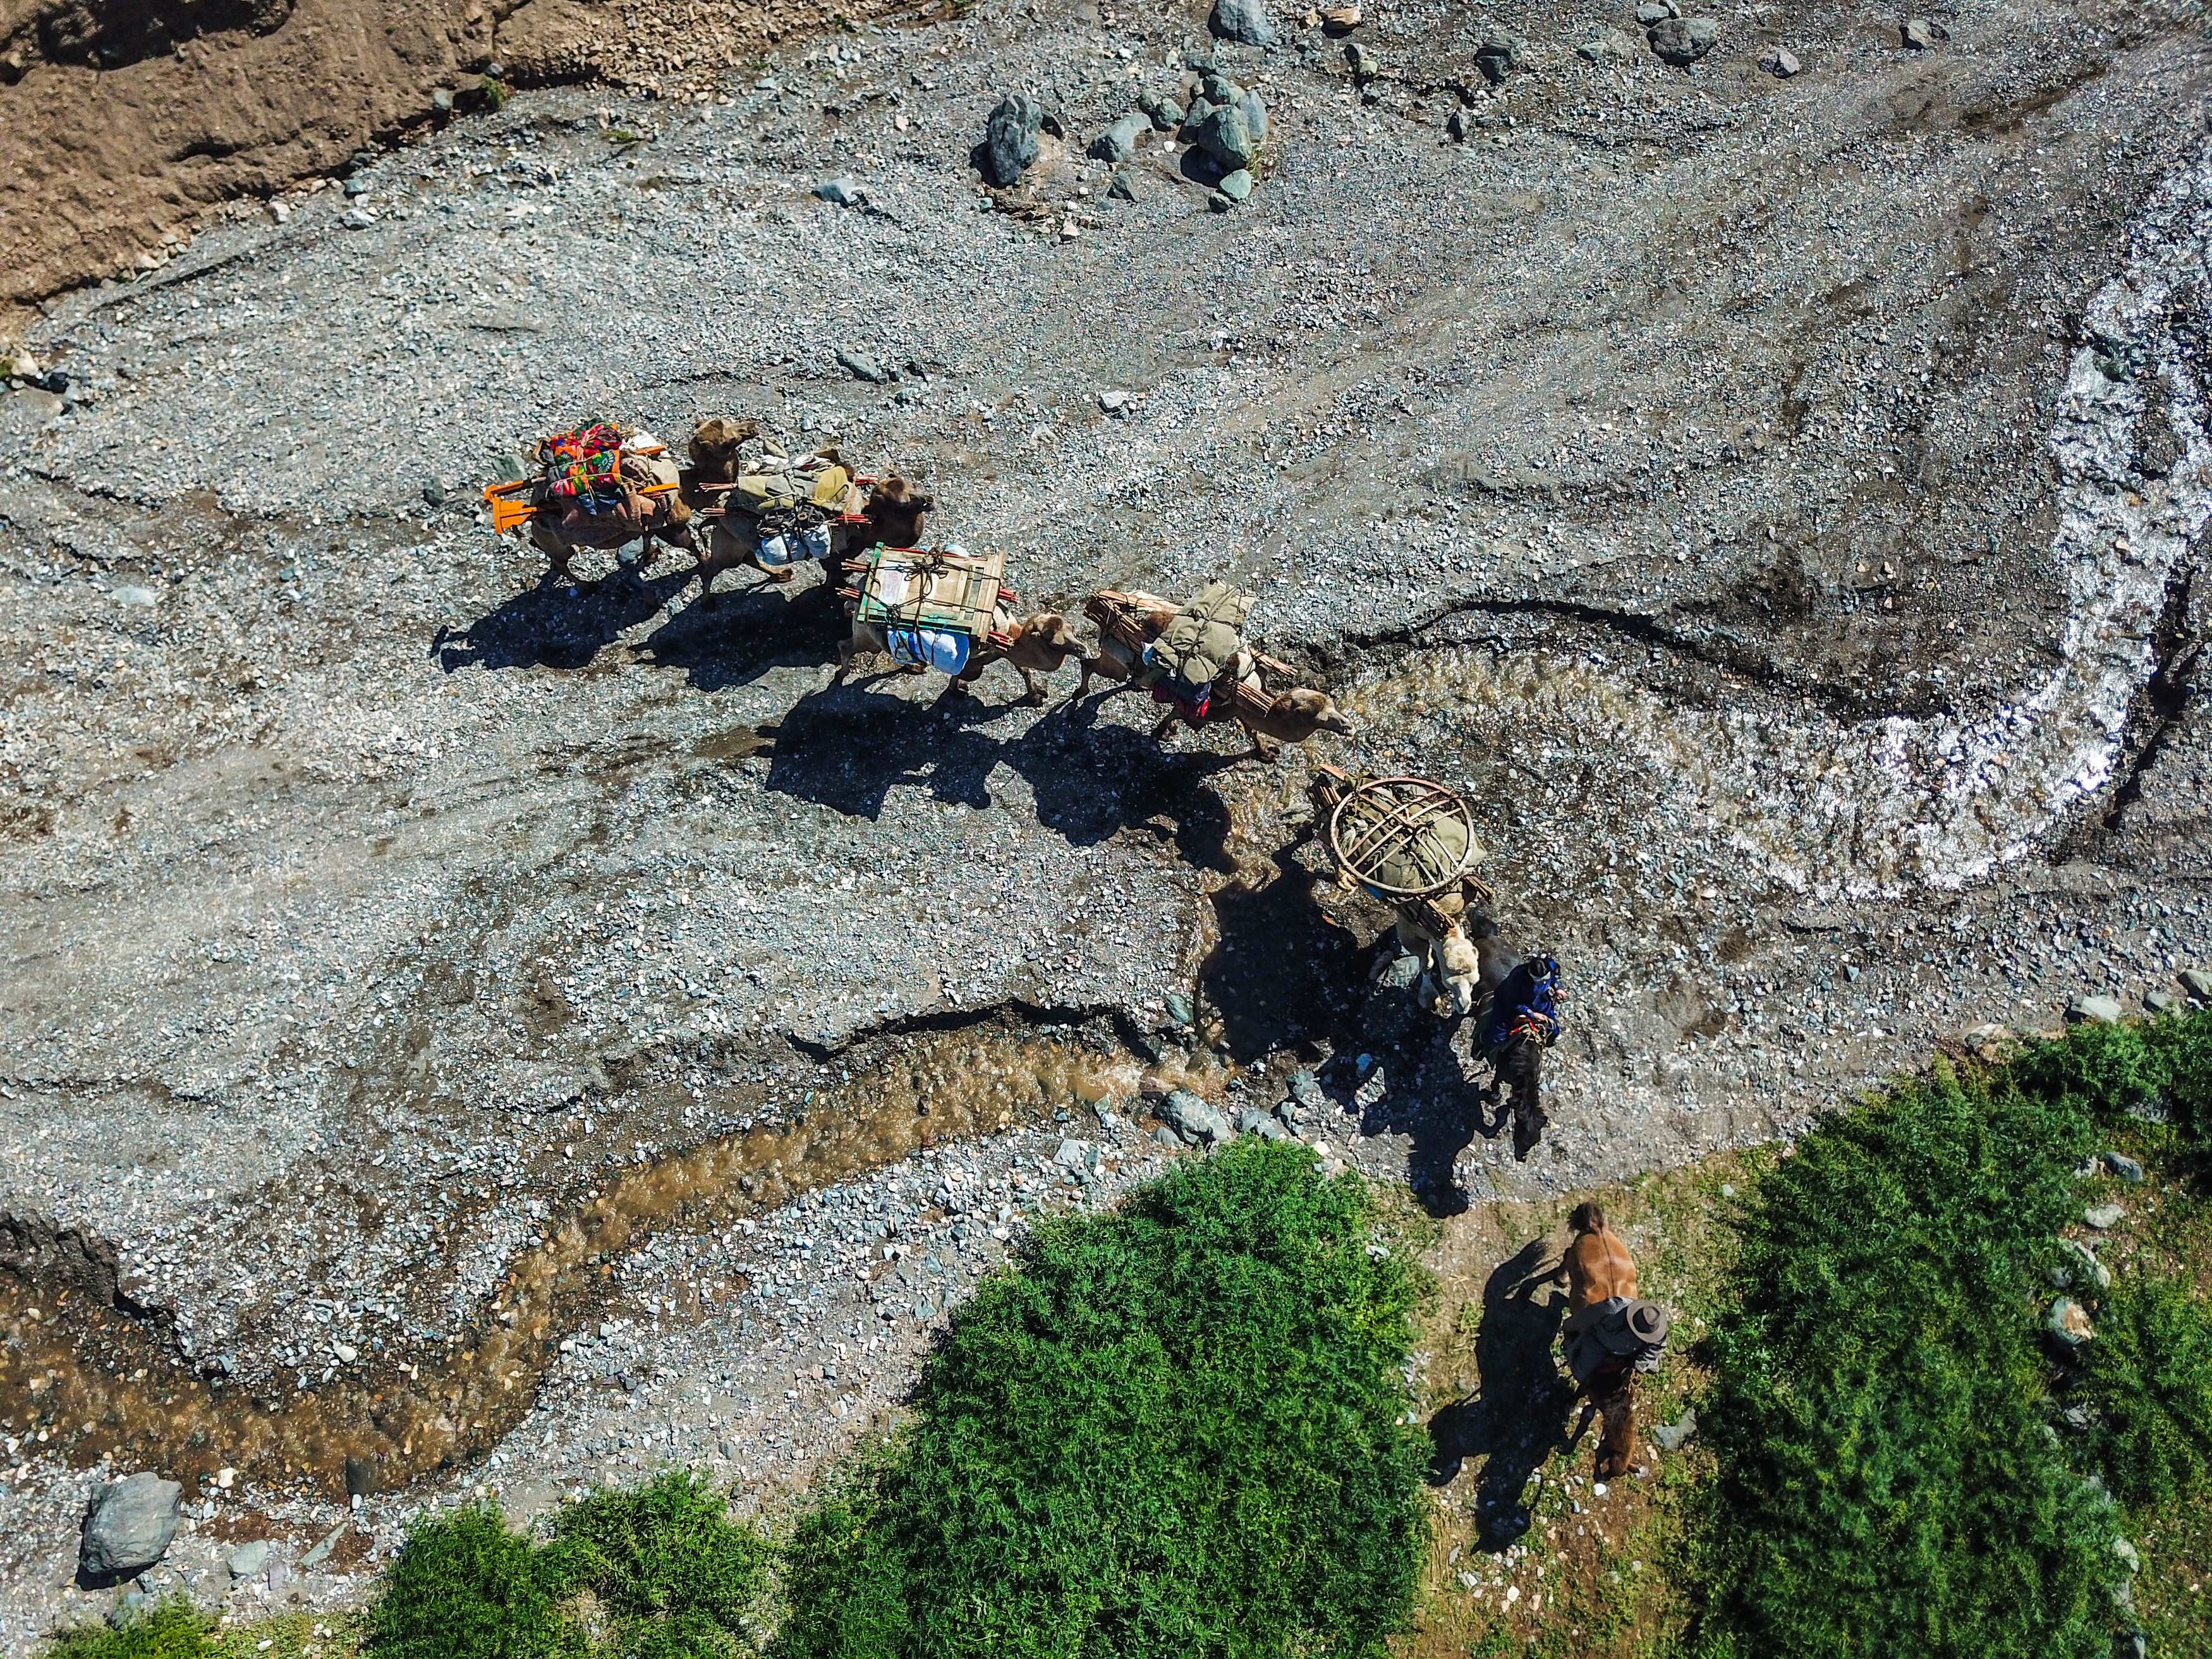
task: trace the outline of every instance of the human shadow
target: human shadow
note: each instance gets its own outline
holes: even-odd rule
[[[692,577],[685,568],[648,577],[632,564],[623,564],[589,592],[550,575],[536,586],[507,599],[459,629],[441,626],[431,641],[430,653],[446,673],[472,666],[496,670],[537,666],[570,671],[588,667],[604,648],[626,630],[659,613]]]
[[[1476,1516],[1480,1548],[1502,1549],[1528,1530],[1530,1514],[1522,1499],[1529,1475],[1566,1444],[1565,1419],[1574,1392],[1558,1369],[1553,1352],[1565,1316],[1565,1297],[1557,1294],[1538,1301],[1534,1279],[1549,1255],[1546,1240],[1533,1240],[1493,1271],[1485,1284],[1475,1351],[1478,1385],[1474,1394],[1442,1407],[1429,1421],[1432,1459],[1428,1479],[1436,1486],[1451,1484],[1470,1458],[1485,1460],[1476,1482]]]
[[[849,629],[834,584],[824,582],[798,588],[760,581],[718,592],[713,606],[696,602],[672,615],[640,645],[641,659],[683,671],[691,689],[711,692],[750,683],[778,665],[821,665],[833,660]]]
[[[876,819],[893,787],[920,788],[935,800],[982,809],[993,805],[990,775],[1002,763],[1030,784],[1037,823],[1078,846],[1094,845],[1128,829],[1160,836],[1189,864],[1224,869],[1228,811],[1206,780],[1233,762],[1233,757],[1170,752],[1144,732],[1097,720],[1095,706],[1064,702],[1010,739],[985,728],[1014,712],[1011,706],[954,692],[924,708],[859,684],[826,689],[799,702],[778,726],[766,787],[855,817]]]

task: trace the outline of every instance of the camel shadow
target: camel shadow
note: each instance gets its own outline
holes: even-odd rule
[[[1036,823],[1077,846],[1092,846],[1127,830],[1159,835],[1188,863],[1224,869],[1229,814],[1206,779],[1233,761],[1228,756],[1169,754],[1143,732],[1097,720],[1095,708],[1064,703],[1010,739],[984,729],[1011,709],[955,692],[927,707],[870,691],[860,683],[824,690],[803,699],[777,726],[766,787],[855,817],[876,820],[893,788],[918,788],[933,800],[981,810],[994,805],[991,774],[1003,764],[1030,784]]]
[[[640,657],[657,665],[681,669],[692,690],[711,692],[752,683],[776,666],[818,665],[832,661],[849,629],[834,585],[825,582],[793,589],[763,581],[720,591],[712,607],[696,601],[674,614],[641,644]]]
[[[588,667],[605,647],[629,629],[657,615],[691,577],[688,568],[647,577],[633,564],[622,564],[588,593],[550,575],[537,586],[509,598],[459,630],[441,625],[431,642],[430,653],[447,674],[471,667],[500,670],[538,666],[570,672]]]
[[[1522,1498],[1530,1474],[1567,1444],[1566,1418],[1574,1394],[1554,1360],[1553,1349],[1565,1315],[1565,1297],[1554,1295],[1538,1302],[1531,1279],[1548,1255],[1546,1241],[1537,1238],[1494,1270],[1485,1284],[1475,1351],[1477,1391],[1435,1413],[1428,1424],[1432,1449],[1429,1481],[1437,1486],[1452,1484],[1470,1458],[1484,1460],[1475,1486],[1479,1547],[1493,1551],[1504,1548],[1528,1530],[1532,1517]]]
[[[1325,1038],[1339,1048],[1350,1038],[1352,999],[1346,988],[1356,981],[1362,951],[1356,934],[1330,916],[1314,897],[1319,878],[1299,856],[1301,842],[1274,854],[1275,875],[1255,886],[1249,878],[1224,885],[1212,894],[1218,940],[1199,970],[1198,988],[1202,1001],[1219,1017],[1230,1058],[1240,1064],[1250,1064],[1277,1050],[1309,1047]]]

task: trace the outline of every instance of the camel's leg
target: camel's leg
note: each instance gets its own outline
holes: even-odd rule
[[[1249,731],[1253,739],[1252,757],[1272,763],[1279,759],[1280,751],[1279,747],[1271,749],[1266,738],[1258,731]]]
[[[1031,671],[1026,667],[1014,665],[1024,684],[1024,693],[1019,701],[1023,706],[1033,706],[1041,704],[1046,701],[1046,691],[1036,681]]]
[[[1178,712],[1172,709],[1160,720],[1153,730],[1152,736],[1156,741],[1164,742],[1171,734],[1180,717]]]

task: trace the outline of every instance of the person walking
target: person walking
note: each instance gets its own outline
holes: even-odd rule
[[[1663,1308],[1638,1296],[1637,1265],[1624,1240],[1610,1228],[1601,1207],[1585,1201],[1571,1212],[1569,1224],[1574,1235],[1552,1278],[1568,1285],[1569,1314],[1560,1330],[1566,1363],[1582,1398],[1602,1424],[1594,1475],[1600,1480],[1617,1479],[1631,1471],[1635,1443],[1634,1389],[1637,1374],[1656,1370],[1664,1351],[1669,1322]]]

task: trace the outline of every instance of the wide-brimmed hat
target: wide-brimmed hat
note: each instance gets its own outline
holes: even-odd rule
[[[1654,1302],[1638,1299],[1619,1311],[1619,1316],[1599,1322],[1595,1333],[1608,1351],[1620,1354],[1632,1353],[1663,1342],[1668,1334],[1669,1319],[1664,1309]]]

